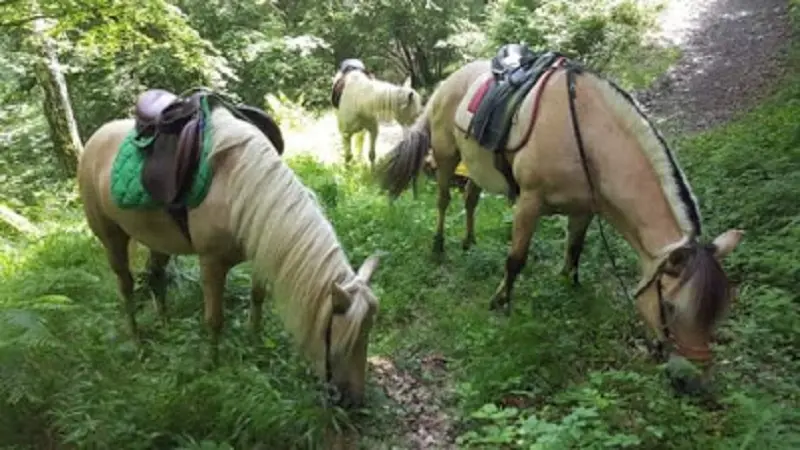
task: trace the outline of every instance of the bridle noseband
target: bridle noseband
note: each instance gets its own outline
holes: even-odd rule
[[[689,346],[679,341],[671,330],[670,326],[675,317],[668,319],[667,302],[665,299],[662,279],[665,274],[678,276],[678,274],[669,274],[666,268],[667,260],[665,259],[657,268],[650,280],[639,288],[634,295],[634,299],[638,299],[641,294],[654,283],[656,289],[659,312],[659,327],[663,335],[664,339],[660,339],[658,343],[657,351],[663,358],[666,354],[664,346],[665,342],[669,342],[679,354],[694,362],[705,363],[711,360],[713,356],[711,350],[707,347]]]

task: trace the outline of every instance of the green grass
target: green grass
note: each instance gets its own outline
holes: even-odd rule
[[[556,274],[562,262],[564,232],[561,218],[546,218],[536,233],[529,264],[517,284],[514,314],[508,319],[488,312],[488,301],[501,277],[513,212],[501,198],[483,197],[477,215],[477,246],[465,254],[459,247],[464,228],[463,207],[455,195],[447,220],[446,239],[447,260],[440,265],[429,258],[436,212],[433,184],[424,184],[417,202],[408,193],[390,205],[364,172],[325,167],[301,156],[290,163],[317,193],[356,267],[375,250],[387,251],[372,284],[382,303],[369,352],[388,358],[435,389],[452,417],[461,448],[496,448],[787,449],[800,447],[799,335],[800,235],[800,80],[793,79],[770,101],[734,124],[677,142],[682,163],[700,201],[709,238],[733,226],[747,230],[746,238],[724,264],[741,293],[722,329],[716,389],[723,408],[712,411],[693,399],[673,396],[661,370],[631,343],[643,331],[632,306],[618,290],[594,225],[590,231],[581,269],[583,288],[572,287]],[[322,408],[320,389],[304,362],[297,358],[277,319],[270,315],[260,342],[254,345],[246,334],[248,266],[237,268],[229,277],[221,368],[208,369],[196,259],[181,257],[173,267],[169,303],[173,322],[162,330],[143,294],[139,318],[148,338],[141,351],[126,340],[115,294],[115,282],[98,242],[87,232],[72,189],[48,190],[43,186],[23,211],[49,231],[44,239],[7,238],[0,262],[0,447],[5,448],[317,448],[325,429],[336,423],[361,428],[363,449],[405,448],[404,422],[411,413],[387,397],[373,380],[369,385],[367,410],[350,416]],[[613,234],[611,243],[629,287],[637,274],[633,253]],[[421,361],[428,355],[443,355],[447,370],[430,372]]]

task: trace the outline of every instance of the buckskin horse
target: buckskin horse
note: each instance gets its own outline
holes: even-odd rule
[[[374,167],[376,156],[376,146],[380,120],[395,120],[402,126],[407,127],[413,123],[422,110],[421,97],[411,86],[409,77],[401,87],[376,78],[365,69],[364,63],[357,59],[346,59],[340,64],[340,68],[334,77],[331,100],[336,112],[337,122],[342,141],[345,163],[349,164],[353,157],[352,144],[354,136],[357,156],[363,151],[364,134],[368,132],[370,141],[368,155],[370,167]]]
[[[467,249],[474,241],[474,210],[481,190],[510,196],[515,204],[512,238],[503,277],[491,300],[489,308],[510,311],[512,289],[516,278],[525,265],[530,242],[540,216],[559,214],[568,216],[564,272],[577,278],[578,264],[588,226],[595,214],[605,218],[638,254],[642,275],[634,293],[637,309],[658,340],[659,355],[667,356],[667,349],[696,363],[711,363],[710,343],[715,324],[728,307],[733,293],[720,262],[739,244],[743,232],[732,228],[708,243],[701,243],[701,215],[691,188],[665,140],[633,98],[613,82],[558,54],[505,47],[491,60],[478,60],[464,65],[442,82],[405,138],[388,153],[378,166],[380,182],[393,198],[399,195],[416,175],[431,147],[437,165],[438,218],[432,251],[440,255],[444,250],[444,219],[450,200],[449,185],[457,164],[464,160],[471,180],[466,198],[467,230],[464,245]]]
[[[261,333],[262,307],[266,293],[265,282],[269,280],[285,324],[320,376],[337,388],[344,404],[359,404],[363,401],[368,338],[378,303],[368,284],[378,262],[377,255],[370,256],[356,272],[352,269],[335,232],[312,193],[280,158],[278,144],[279,130],[266,133],[224,105],[212,104],[208,116],[200,118],[194,109],[183,109],[190,102],[183,97],[168,96],[165,102],[148,93],[140,97],[136,119],[115,120],[104,124],[89,138],[80,159],[78,178],[80,195],[89,227],[104,246],[109,263],[118,280],[118,294],[126,312],[130,332],[138,338],[133,292],[134,282],[129,268],[128,243],[132,238],[150,248],[148,281],[162,312],[166,288],[164,270],[171,255],[199,255],[206,324],[210,331],[211,359],[218,362],[218,344],[223,325],[223,293],[226,275],[232,267],[246,260],[253,264],[249,325],[255,334]],[[200,204],[186,211],[184,229],[171,211],[161,208],[119,207],[113,196],[112,167],[123,143],[133,130],[154,124],[162,135],[180,136],[177,148],[174,143],[148,149],[154,152],[171,152],[184,159],[182,152],[197,152],[197,140],[189,128],[200,121],[207,121],[210,147],[208,158],[213,174],[208,191]],[[140,178],[161,177],[162,184],[175,184],[173,169],[156,174],[146,169]],[[176,128],[170,129],[165,110],[173,106]]]

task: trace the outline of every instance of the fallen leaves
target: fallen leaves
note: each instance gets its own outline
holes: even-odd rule
[[[437,386],[426,383],[406,371],[399,370],[390,359],[382,357],[373,357],[368,360],[372,368],[372,375],[376,381],[383,389],[387,396],[403,408],[404,436],[409,445],[408,449],[422,450],[435,449],[452,449],[456,448],[452,441],[452,426],[450,418],[445,412],[442,403],[441,391]],[[420,361],[420,367],[424,372],[435,373],[443,373],[446,368],[446,360],[440,353],[424,356]]]

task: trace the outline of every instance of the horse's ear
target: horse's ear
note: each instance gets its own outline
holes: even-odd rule
[[[352,302],[350,294],[338,283],[334,282],[332,286],[332,313],[338,315],[346,314],[349,309]]]
[[[723,259],[732,252],[742,239],[744,232],[743,230],[731,229],[721,234],[721,235],[714,239],[713,243],[714,251],[714,256],[719,260]]]
[[[402,86],[405,88],[411,88],[411,78],[409,75],[404,81]]]
[[[364,282],[369,283],[372,276],[379,263],[380,259],[379,254],[373,254],[366,260],[364,262],[358,270],[357,277],[363,280]]]

